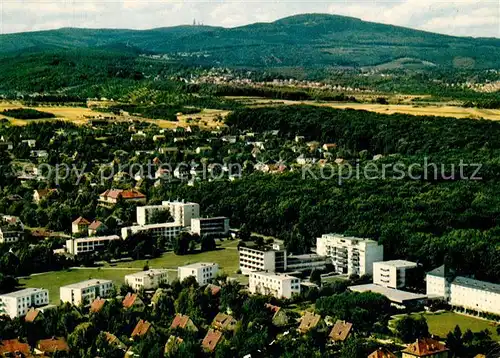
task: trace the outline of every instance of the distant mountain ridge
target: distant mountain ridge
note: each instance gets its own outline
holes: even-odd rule
[[[474,38],[449,36],[401,27],[363,21],[356,18],[323,14],[305,14],[288,17],[269,23],[259,23],[233,28],[202,26],[178,26],[146,30],[65,28],[56,30],[0,35],[0,54],[6,54],[31,51],[83,48],[131,46],[139,52],[175,55],[181,53],[185,60],[200,64],[240,67],[301,67],[313,68],[336,67],[367,67],[385,65],[403,66],[409,63],[413,66],[423,66],[464,67],[480,69],[489,68],[500,68],[500,38]]]

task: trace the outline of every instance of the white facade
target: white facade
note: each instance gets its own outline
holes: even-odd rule
[[[396,289],[405,287],[406,283],[406,271],[417,267],[418,265],[413,262],[402,260],[394,260],[390,261],[377,262],[373,263],[373,283],[386,287]]]
[[[348,237],[338,234],[325,234],[317,240],[317,246],[316,251],[318,255],[332,257],[332,262],[338,274],[356,274],[360,276],[373,273],[373,262],[383,261],[383,246],[372,240],[353,237]]]
[[[178,279],[181,281],[190,276],[193,276],[199,284],[201,286],[208,284],[216,275],[219,269],[218,263],[196,263],[192,264],[178,267]]]
[[[171,215],[174,219],[175,222],[185,227],[191,226],[191,220],[200,217],[200,208],[199,204],[190,202],[176,201],[163,201],[162,205],[168,207]]]
[[[72,305],[89,304],[98,297],[104,298],[109,295],[113,287],[113,282],[109,280],[92,279],[92,280],[85,281],[65,286],[60,287],[60,297],[61,301],[71,303]]]
[[[253,294],[271,295],[277,298],[290,298],[294,295],[300,294],[300,279],[286,274],[280,274],[264,272],[252,272],[249,276],[249,292]]]
[[[108,242],[115,240],[120,240],[120,237],[117,235],[109,235],[111,236],[90,237],[71,239],[66,240],[66,246],[67,252],[73,255],[77,255],[85,253],[91,253],[100,250],[105,247]]]
[[[168,283],[168,271],[163,269],[151,269],[151,270],[139,272],[125,276],[125,283],[127,284],[135,290],[143,289],[147,290],[159,288],[160,284],[164,284]]]
[[[183,228],[184,227],[176,223],[164,223],[160,224],[138,225],[137,226],[123,227],[121,231],[122,238],[125,239],[129,236],[139,233],[144,233],[150,235],[154,238],[158,238],[162,237],[166,238],[169,242],[179,235]]]
[[[136,220],[139,225],[145,225],[150,224],[151,217],[155,212],[164,211],[169,211],[169,207],[168,206],[160,205],[151,205],[147,206],[138,206],[136,209]]]
[[[191,232],[200,236],[227,236],[229,233],[229,218],[225,217],[213,217],[211,218],[193,218],[191,221]]]
[[[500,285],[464,277],[458,276],[451,280],[446,277],[444,265],[426,274],[426,279],[427,295],[430,297],[441,297],[453,306],[457,306],[476,311],[492,313],[500,315]]]
[[[18,217],[7,215],[0,215],[0,243],[14,243],[20,241],[24,236],[24,225]]]
[[[42,306],[49,304],[49,293],[47,289],[35,288],[27,288],[22,290],[0,295],[0,315],[8,315],[11,319],[26,315],[30,308]]]
[[[285,271],[286,267],[286,250],[276,250],[269,248],[262,248],[246,247],[240,246],[239,251],[239,267],[242,274],[247,275],[255,271],[265,271],[276,272]]]

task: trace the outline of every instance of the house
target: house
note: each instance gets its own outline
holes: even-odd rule
[[[352,330],[352,323],[347,322],[339,320],[337,320],[331,331],[329,335],[329,338],[334,342],[342,342],[346,340],[349,336]]]
[[[210,292],[212,296],[216,296],[220,293],[221,287],[213,284],[208,284],[206,288],[206,290],[210,290]]]
[[[33,307],[26,313],[25,319],[24,317],[25,322],[29,322],[32,323],[39,317],[40,313],[41,312],[37,309]]]
[[[91,236],[96,236],[102,234],[106,232],[108,228],[107,227],[104,223],[98,220],[94,220],[88,227],[88,235]]]
[[[125,309],[134,308],[144,308],[144,302],[140,299],[136,293],[130,293],[129,291],[125,297],[122,302],[122,304]]]
[[[0,357],[32,357],[30,348],[29,344],[21,342],[17,339],[11,339],[9,340],[4,340],[0,341]]]
[[[137,190],[135,189],[121,190],[123,189],[109,189],[99,195],[99,201],[103,206],[115,205],[120,199],[124,201],[145,204],[146,202],[146,196]]]
[[[90,225],[90,222],[86,219],[81,216],[72,222],[72,234],[86,234],[88,233],[88,229]]]
[[[173,329],[179,328],[184,329],[195,332],[199,331],[198,330],[198,328],[197,328],[189,317],[190,316],[180,314],[176,314],[170,328]]]
[[[222,332],[216,330],[210,329],[209,329],[207,333],[202,342],[202,346],[205,350],[209,352],[213,352],[216,348],[219,343],[222,339],[223,335]]]
[[[417,357],[436,358],[449,358],[449,349],[445,345],[434,339],[430,338],[420,338],[422,339],[417,339],[414,343],[410,344],[407,348],[402,351],[402,358],[413,358]]]
[[[301,317],[299,326],[298,331],[303,334],[316,327],[319,323],[321,319],[321,315],[315,314],[311,312],[305,312],[305,314]]]
[[[120,341],[114,334],[108,332],[104,332],[108,343],[109,344],[116,347],[121,350],[125,352],[127,350],[127,346]]]
[[[132,338],[137,337],[141,337],[145,335],[152,329],[152,324],[147,321],[140,319],[136,326],[135,327],[131,335]]]
[[[24,232],[25,228],[22,222],[19,217],[12,216],[8,215],[0,215],[0,243],[8,243],[8,244],[17,242],[24,239]]]
[[[162,134],[160,135],[154,135],[153,137],[153,141],[155,142],[160,141],[164,141],[166,138],[166,136]]]
[[[308,147],[310,151],[310,152],[314,152],[315,151],[320,147],[320,143],[316,141],[311,141],[306,144]]]
[[[43,200],[49,199],[51,196],[57,193],[57,189],[52,189],[48,188],[50,189],[40,189],[34,190],[33,199],[33,201],[37,204],[38,204]]]
[[[93,301],[92,302],[90,306],[90,312],[93,313],[97,313],[101,311],[107,301],[104,299],[98,297]]]
[[[179,337],[172,335],[168,338],[168,339],[165,345],[164,350],[165,356],[174,356],[176,353],[179,347],[183,342],[183,339]]]
[[[179,149],[176,147],[160,147],[158,150],[159,153],[162,154],[175,154],[179,152]]]
[[[208,146],[200,146],[202,147],[197,147],[195,151],[197,155],[198,154],[204,154],[210,152],[212,149],[212,147]]]
[[[397,358],[395,354],[394,354],[386,348],[380,348],[375,351],[371,353],[368,357],[369,358]]]
[[[21,143],[26,144],[30,148],[34,148],[36,145],[36,140],[32,139],[25,139],[27,140],[22,140]]]
[[[226,313],[221,313],[219,312],[215,317],[213,321],[212,322],[212,326],[217,329],[221,331],[232,331],[236,328],[237,322],[236,318],[235,320],[231,315],[224,314]]]
[[[273,325],[277,326],[278,327],[287,326],[289,322],[289,321],[288,317],[286,313],[281,307],[267,303],[266,302],[265,307],[273,313],[272,321]]]
[[[66,341],[63,337],[53,337],[51,338],[38,341],[35,351],[38,355],[47,355],[51,356],[59,352],[69,352],[69,347]]]
[[[295,142],[297,142],[297,143],[305,141],[305,137],[304,136],[300,136],[298,135],[296,136],[295,137]]]
[[[47,150],[31,150],[30,152],[30,156],[34,158],[48,158],[49,155]]]

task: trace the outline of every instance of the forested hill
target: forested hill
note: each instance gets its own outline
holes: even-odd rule
[[[0,53],[5,53],[60,49],[116,46],[121,43],[139,49],[146,53],[150,52],[173,55],[182,53],[182,59],[197,63],[229,66],[270,67],[305,66],[309,67],[342,66],[351,67],[383,65],[397,67],[431,67],[435,66],[477,68],[500,68],[500,39],[479,39],[454,37],[388,25],[366,22],[355,18],[320,14],[308,14],[289,17],[270,23],[258,23],[236,28],[226,28],[203,26],[181,26],[141,31],[100,29],[96,30],[69,28],[57,30],[4,35],[0,36]]]

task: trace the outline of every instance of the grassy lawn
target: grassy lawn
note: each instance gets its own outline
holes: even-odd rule
[[[28,278],[20,279],[20,284],[26,287],[45,288],[49,290],[50,304],[59,304],[59,287],[93,278],[100,279],[109,279],[114,281],[116,285],[121,285],[124,281],[124,275],[138,271],[137,269],[124,270],[100,269],[72,269],[72,270],[52,272],[31,276]]]
[[[452,331],[458,324],[463,332],[469,329],[474,332],[476,332],[487,329],[492,333],[492,338],[500,342],[500,337],[496,332],[496,323],[494,322],[467,316],[451,312],[442,312],[444,313],[430,314],[426,314],[424,315],[427,320],[430,332],[442,338],[445,338],[448,332]]]
[[[138,260],[134,261],[117,263],[114,267],[129,268],[136,268],[141,270],[147,263],[150,268],[176,268],[183,265],[199,262],[213,262],[218,263],[221,269],[230,276],[234,276],[239,267],[239,258],[237,248],[238,240],[226,240],[221,243],[217,240],[218,249],[214,251],[204,252],[200,252],[192,254],[180,256],[176,255],[172,252],[168,252],[162,255],[161,257],[149,260]]]

